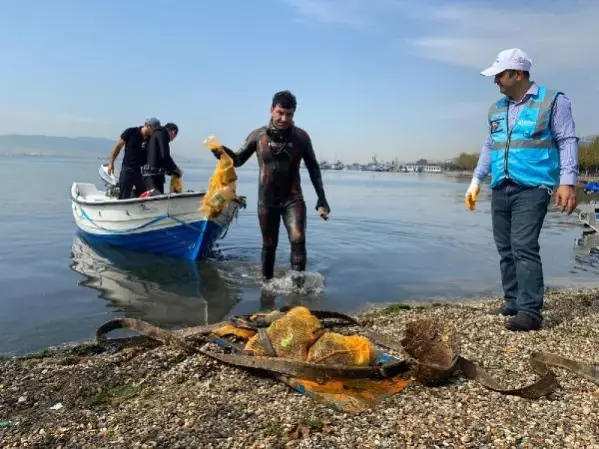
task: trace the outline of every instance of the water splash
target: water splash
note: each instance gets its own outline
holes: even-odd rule
[[[325,290],[324,277],[320,273],[314,272],[299,272],[294,270],[286,272],[282,277],[276,277],[267,282],[263,283],[263,289],[269,293],[279,295],[287,295],[294,294],[309,295],[320,294]]]

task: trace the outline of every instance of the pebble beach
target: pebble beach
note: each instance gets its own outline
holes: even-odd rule
[[[387,448],[418,447],[535,448],[546,447],[599,448],[599,385],[555,367],[560,387],[548,396],[534,400],[492,392],[464,377],[457,376],[441,387],[429,387],[414,382],[400,392],[360,414],[341,413],[321,405],[269,377],[228,366],[199,354],[191,356],[176,348],[161,345],[131,346],[90,342],[19,357],[0,358],[0,446],[4,448],[154,448]],[[357,318],[368,328],[400,340],[407,322],[417,316],[439,316],[454,323],[460,335],[462,355],[479,364],[504,385],[514,387],[532,382],[536,376],[527,362],[531,351],[545,351],[593,364],[599,364],[599,289],[548,291],[546,298],[542,330],[518,334],[504,329],[504,317],[488,313],[502,303],[499,298],[482,298],[472,301],[421,306],[391,305],[363,312]]]

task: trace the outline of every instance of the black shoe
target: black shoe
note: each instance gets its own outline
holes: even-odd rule
[[[518,312],[515,316],[506,321],[505,326],[508,330],[515,331],[523,331],[525,332],[539,329],[543,321],[529,314],[522,312]]]
[[[508,307],[505,303],[500,307],[490,312],[493,315],[514,316],[518,315],[517,314],[517,311]]]

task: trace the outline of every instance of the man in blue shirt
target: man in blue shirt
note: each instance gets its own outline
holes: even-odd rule
[[[578,144],[570,101],[563,93],[549,89],[530,80],[531,59],[522,50],[515,48],[500,52],[492,66],[480,73],[484,76],[492,76],[504,96],[491,106],[488,113],[489,133],[484,143],[472,181],[466,195],[467,202],[474,202],[482,181],[490,172],[492,195],[491,205],[493,235],[500,258],[500,268],[505,301],[498,313],[511,317],[506,323],[507,329],[515,331],[529,331],[541,328],[544,287],[542,267],[539,251],[539,236],[551,197],[554,191],[556,204],[562,211],[571,214],[576,206],[575,188],[578,174]]]

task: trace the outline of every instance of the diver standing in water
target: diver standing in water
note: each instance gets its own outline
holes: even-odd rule
[[[224,151],[233,159],[235,167],[242,166],[255,151],[259,164],[258,216],[263,239],[262,256],[262,276],[265,281],[273,278],[281,217],[286,228],[291,248],[290,262],[292,271],[305,271],[307,257],[305,232],[306,228],[306,206],[301,188],[300,165],[303,158],[318,198],[316,208],[323,219],[327,219],[330,209],[326,199],[319,165],[308,133],[294,124],[293,119],[297,105],[295,96],[290,91],[280,91],[273,96],[270,110],[271,116],[269,123],[251,132],[240,150],[235,152],[223,146]],[[220,159],[220,150],[212,150],[216,157]]]

